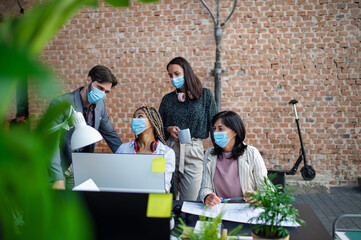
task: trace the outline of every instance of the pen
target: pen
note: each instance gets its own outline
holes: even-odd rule
[[[245,198],[243,197],[237,197],[235,198],[226,198],[221,200],[221,202],[227,202],[233,200],[242,200]]]

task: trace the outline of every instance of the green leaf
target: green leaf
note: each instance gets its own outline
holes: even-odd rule
[[[3,99],[1,104],[0,107],[0,123],[3,127],[7,116],[9,107],[13,104],[12,103],[16,89],[16,81],[2,81],[5,79],[0,78],[0,95],[2,98]]]
[[[58,101],[60,102],[53,103],[45,112],[39,122],[36,128],[37,133],[45,135],[49,133],[49,129],[55,124],[55,120],[66,111],[69,111],[70,103],[67,101]]]
[[[50,70],[46,69],[35,57],[30,57],[25,53],[20,51],[9,45],[5,43],[0,39],[0,93],[4,100],[3,101],[8,101],[7,103],[3,102],[0,108],[0,118],[2,122],[7,116],[8,108],[12,105],[8,103],[13,100],[15,92],[16,84],[21,84],[22,81],[26,81],[30,78],[35,80],[35,81],[43,92],[48,94],[48,96],[53,96],[56,90],[55,85],[53,81],[53,76]]]
[[[0,40],[0,81],[12,81],[17,80],[26,79],[30,76],[32,76],[43,79],[44,81],[48,81],[52,76],[48,70],[47,70],[38,63],[35,58],[31,58],[25,53],[18,50],[13,47],[8,45]]]
[[[47,43],[67,21],[73,15],[83,6],[96,6],[98,0],[50,0],[38,5],[21,17],[3,22],[0,26],[0,96],[2,96],[2,103],[0,109],[0,207],[1,239],[7,240],[28,239],[46,240],[51,239],[84,240],[91,239],[92,230],[89,221],[89,217],[76,197],[65,197],[55,191],[49,190],[47,168],[52,155],[59,144],[58,140],[59,132],[49,133],[49,128],[57,117],[69,107],[68,103],[62,103],[45,113],[35,130],[20,127],[16,128],[6,129],[3,123],[9,108],[13,104],[16,84],[32,79],[40,86],[43,93],[53,93],[54,86],[52,72],[38,62],[37,57]]]
[[[180,222],[179,228],[175,229],[181,232],[183,232],[182,231],[186,233],[187,239],[194,240],[201,240],[205,239],[210,240],[217,240],[222,239],[218,237],[219,227],[222,222],[222,216],[224,215],[224,211],[220,211],[222,212],[216,216],[218,217],[212,218],[208,218],[204,216],[199,216],[199,221],[201,221],[205,222],[201,227],[199,233],[194,233],[192,228],[187,227],[185,223],[184,223],[182,219],[180,219],[179,218]],[[245,234],[237,234],[239,230],[243,227],[243,225],[239,225],[239,226],[230,232],[229,235],[238,236],[247,235]],[[207,208],[207,206],[204,207]]]
[[[273,237],[280,236],[284,237],[288,235],[288,231],[281,226],[281,221],[303,222],[298,217],[298,212],[292,204],[293,198],[292,194],[288,190],[282,191],[282,189],[277,186],[274,186],[266,176],[261,187],[261,191],[249,195],[253,197],[256,201],[250,203],[250,206],[257,208],[263,208],[264,212],[257,217],[252,218],[251,221],[255,220],[261,222],[265,222],[271,225],[260,224],[256,224],[253,228],[254,232],[265,237]]]
[[[129,5],[129,0],[105,0],[105,2],[112,6],[117,7],[128,7]]]
[[[16,48],[28,53],[31,56],[37,56],[46,44],[58,31],[65,22],[83,6],[97,6],[97,0],[62,0],[60,1],[50,1],[36,6],[28,13],[23,16],[13,24],[13,43]]]
[[[239,225],[231,231],[229,232],[228,236],[241,236],[241,234],[240,234],[236,234],[243,228],[243,225],[241,224]],[[243,235],[244,235],[246,234],[242,234]]]

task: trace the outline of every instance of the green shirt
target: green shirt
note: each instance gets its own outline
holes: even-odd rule
[[[208,138],[210,133],[213,134],[212,118],[217,112],[216,104],[212,92],[208,89],[203,87],[203,91],[200,100],[192,100],[187,96],[185,102],[179,102],[177,96],[176,91],[171,92],[164,96],[160,105],[159,112],[162,118],[165,131],[166,139],[171,135],[166,131],[167,127],[172,126],[178,126],[181,130],[189,127],[192,138],[199,138],[204,139]]]

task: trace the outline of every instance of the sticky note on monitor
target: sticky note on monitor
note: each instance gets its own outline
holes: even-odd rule
[[[152,172],[165,172],[166,158],[155,158],[153,159],[152,168]]]
[[[173,195],[171,194],[164,194],[150,193],[148,196],[148,201],[146,217],[161,218],[168,218],[171,216],[171,212]]]

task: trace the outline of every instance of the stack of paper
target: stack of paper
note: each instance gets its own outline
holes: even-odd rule
[[[100,191],[99,189],[92,179],[91,178],[86,181],[80,184],[72,189],[74,191]]]
[[[205,205],[201,203],[189,202],[184,201],[182,208],[182,212],[203,216],[215,218],[217,216],[223,211],[222,219],[224,220],[243,223],[257,223],[254,221],[250,222],[251,218],[259,216],[259,214],[264,211],[260,208],[255,209],[250,207],[248,203],[221,203],[215,206],[216,207],[211,207],[205,208]],[[301,226],[297,223],[289,222],[282,222],[282,226],[289,227],[296,227]]]

